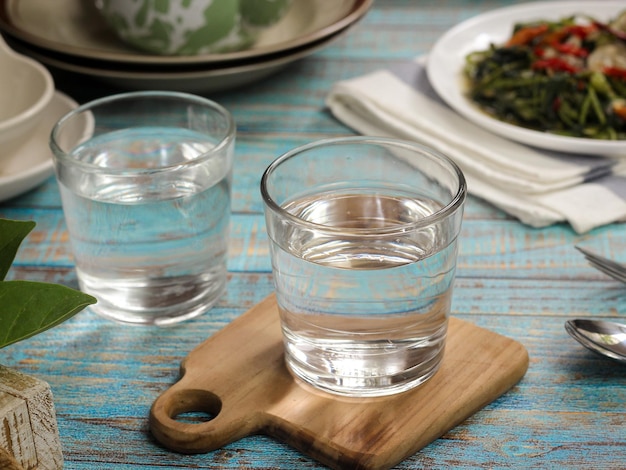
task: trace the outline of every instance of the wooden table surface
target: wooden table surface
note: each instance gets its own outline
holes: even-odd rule
[[[275,157],[294,146],[321,138],[354,133],[335,120],[324,107],[325,94],[336,80],[353,77],[427,52],[436,39],[454,24],[491,9],[516,3],[508,0],[440,0],[434,3],[414,0],[378,0],[364,19],[336,42],[267,79],[244,89],[206,95],[231,109],[238,127],[234,181],[228,291],[216,307],[201,317],[170,328],[124,326],[107,321],[86,310],[65,323],[38,336],[0,350],[0,363],[47,381],[52,386],[66,469],[229,468],[317,469],[325,467],[270,437],[250,437],[205,455],[180,455],[160,447],[149,434],[147,416],[154,399],[177,380],[180,361],[197,345],[272,292],[270,264],[258,185],[262,171]],[[573,246],[579,244],[626,261],[626,225],[614,224],[579,236],[564,224],[542,229],[529,228],[480,200],[469,198],[464,219],[453,305],[453,315],[519,341],[528,349],[531,364],[524,378],[512,390],[404,462],[396,468],[626,468],[626,366],[596,356],[571,339],[564,329],[565,320],[580,317],[626,321],[626,287],[591,268]],[[8,278],[38,280],[77,286],[57,184],[52,177],[37,189],[0,204],[0,217],[36,221],[38,225],[24,243]],[[117,92],[93,81],[57,76],[57,87],[80,101]]]

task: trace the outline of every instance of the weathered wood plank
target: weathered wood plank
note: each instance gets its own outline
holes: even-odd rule
[[[188,351],[271,290],[271,276],[267,274],[232,274],[227,296],[219,307],[193,321],[174,328],[159,330],[124,328],[100,319],[88,312],[83,312],[68,322],[23,344],[7,348],[8,356],[26,370],[40,374],[51,383],[56,397],[60,428],[71,463],[135,465],[206,465],[215,468],[236,468],[253,452],[263,456],[263,466],[285,468],[298,464],[303,468],[319,468],[314,462],[302,463],[300,454],[271,443],[272,452],[265,450],[267,439],[251,438],[205,456],[179,456],[149,445],[150,451],[145,450],[147,441],[145,414],[153,399],[176,379],[178,364]],[[484,466],[505,466],[515,451],[498,448],[500,441],[522,449],[536,449],[535,453],[525,450],[522,455],[514,455],[516,467],[536,464],[543,453],[552,453],[555,463],[560,453],[552,450],[551,444],[528,434],[529,429],[554,441],[556,426],[580,430],[573,437],[563,438],[558,445],[594,456],[600,452],[596,447],[604,440],[603,449],[623,453],[622,441],[614,435],[614,426],[603,426],[599,435],[600,419],[618,425],[623,415],[616,405],[625,401],[626,378],[613,364],[593,355],[568,338],[561,325],[568,311],[533,310],[534,301],[525,311],[505,312],[500,308],[508,303],[516,304],[521,284],[531,293],[545,292],[540,281],[517,282],[517,289],[510,288],[514,281],[506,279],[483,281],[462,279],[454,303],[475,303],[479,308],[464,313],[462,308],[455,307],[455,314],[519,340],[529,349],[531,366],[525,378],[513,391],[444,438],[432,444],[402,468],[429,465],[436,460],[441,466],[456,460]],[[548,306],[558,307],[564,302],[554,296],[569,284],[580,286],[581,282],[563,281],[566,285],[554,284],[545,297]],[[102,443],[88,456],[80,455],[93,438]],[[481,300],[486,289],[500,294],[491,304]],[[591,443],[577,441],[585,436],[583,429],[596,436]],[[554,400],[555,390],[567,391],[567,399]],[[604,468],[617,468],[606,458],[598,461]],[[459,448],[457,433],[470,436]],[[144,449],[144,457],[135,461],[138,449]],[[116,445],[119,439],[125,442],[125,452]],[[587,300],[593,306],[593,292]],[[498,411],[498,419],[493,418],[492,411]],[[590,402],[595,411],[589,414]]]
[[[63,459],[52,394],[50,387],[46,382],[0,365],[0,448],[6,451],[24,470],[60,470],[63,466]]]
[[[626,224],[599,228],[585,235],[577,235],[568,227],[560,225],[539,230],[522,226],[518,222],[509,220],[488,220],[465,218],[460,240],[460,250],[457,273],[459,277],[559,279],[573,279],[600,281],[608,278],[589,266],[582,255],[574,247],[575,243],[590,247],[604,254],[618,258],[626,249]],[[37,221],[37,225],[22,246],[16,258],[16,266],[73,267],[69,238],[62,212],[37,209],[29,209],[0,208],[0,217]],[[257,272],[269,272],[271,268],[264,216],[260,213],[234,213],[231,220],[229,270],[236,272],[250,271]]]
[[[456,23],[490,9],[517,3],[513,0],[444,0],[434,3],[405,0],[380,0],[358,26],[327,48],[246,89],[207,95],[232,110],[238,125],[233,194],[233,215],[228,293],[211,312],[176,327],[162,329],[121,327],[86,311],[54,329],[0,351],[0,362],[47,381],[53,392],[67,469],[215,468],[322,469],[320,465],[284,445],[262,436],[250,437],[207,455],[182,456],[158,447],[147,433],[147,412],[153,400],[177,379],[179,362],[194,347],[272,291],[269,257],[258,185],[262,170],[278,155],[295,146],[316,139],[353,133],[330,115],[322,102],[333,83],[426,53],[439,35]],[[396,468],[623,468],[626,457],[624,434],[626,375],[622,367],[589,352],[566,335],[562,322],[572,317],[592,317],[626,321],[626,288],[590,267],[573,246],[579,243],[626,262],[626,225],[611,225],[580,236],[564,225],[537,230],[525,227],[491,206],[471,197],[466,208],[452,314],[520,341],[529,350],[531,365],[520,385]],[[38,226],[25,243],[9,276],[77,286],[56,183],[53,179],[21,197],[0,204],[0,217],[36,220]],[[56,84],[76,98],[101,96],[119,91],[90,82],[58,80]]]

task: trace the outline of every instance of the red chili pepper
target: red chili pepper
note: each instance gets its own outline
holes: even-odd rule
[[[552,109],[556,112],[558,111],[561,105],[561,98],[557,96],[558,97],[555,97],[552,103]]]
[[[556,42],[554,42],[549,45],[561,53],[571,55],[578,57],[585,58],[588,56],[589,52],[585,49],[576,45]]]
[[[576,36],[584,40],[589,34],[598,29],[598,25],[593,24],[589,25],[574,25],[564,26],[545,35],[541,43],[549,44],[555,42],[561,42],[569,36]]]
[[[599,28],[594,23],[590,25],[571,25],[565,27],[566,33],[570,35],[574,35],[584,39],[592,32],[596,31]]]
[[[540,24],[533,26],[528,26],[521,28],[515,32],[505,45],[510,46],[525,45],[531,42],[535,38],[540,35],[544,33],[548,30],[548,24]]]
[[[610,67],[606,67],[602,70],[605,75],[618,78],[624,80],[626,80],[626,69],[612,66]]]
[[[558,58],[551,58],[547,59],[541,59],[534,62],[531,67],[534,70],[548,70],[565,72],[573,74],[578,72],[580,70],[578,68],[568,63],[562,59]]]

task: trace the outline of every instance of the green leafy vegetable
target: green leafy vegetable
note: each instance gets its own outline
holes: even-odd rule
[[[59,324],[73,316],[88,305],[96,303],[96,298],[65,286],[47,283],[20,280],[8,281],[4,280],[8,271],[23,240],[34,227],[36,223],[0,219],[0,348],[35,335]]]
[[[509,40],[503,45],[492,45],[486,50],[473,52],[466,57],[465,74],[469,82],[468,96],[484,111],[495,118],[511,124],[560,135],[609,140],[626,139],[626,33],[623,29],[626,17],[625,11],[609,24],[603,24],[590,17],[568,17],[556,22],[541,21],[516,25]]]

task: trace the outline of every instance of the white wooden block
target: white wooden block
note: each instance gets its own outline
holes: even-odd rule
[[[46,382],[18,372],[12,369],[0,365],[0,448],[5,450],[26,470],[60,470],[63,466],[62,450],[57,425],[51,390]]]

